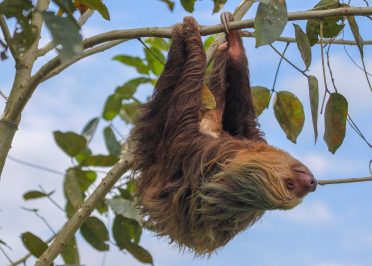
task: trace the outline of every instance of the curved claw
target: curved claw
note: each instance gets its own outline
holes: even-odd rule
[[[230,31],[229,22],[233,21],[233,15],[229,12],[222,12],[220,16],[221,22],[221,23],[224,27],[225,28],[225,32],[228,34]]]

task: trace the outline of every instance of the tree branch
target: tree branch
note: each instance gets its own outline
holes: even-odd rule
[[[357,44],[354,40],[350,40],[334,39],[336,40],[330,39],[324,39],[323,42],[325,44],[331,44],[350,45],[357,45]],[[282,36],[284,37],[279,37],[276,41],[288,43],[296,43],[296,39],[291,37],[286,37]],[[255,36],[253,32],[246,31],[242,31],[242,36],[245,37],[251,38],[255,38]],[[363,41],[363,45],[372,45],[372,40],[366,40],[368,41]],[[316,43],[319,44],[320,44],[320,42]]]
[[[53,50],[56,46],[54,42],[55,41],[51,41],[43,47],[39,49],[38,53],[38,57],[41,57],[48,53],[49,51]],[[90,9],[83,13],[83,14],[78,20],[78,24],[79,26],[83,26],[92,15],[94,12],[95,11]]]
[[[61,252],[70,239],[74,236],[76,232],[82,225],[89,216],[94,209],[98,202],[105,197],[105,196],[119,179],[122,175],[130,169],[132,159],[128,152],[126,152],[126,156],[122,156],[120,160],[113,167],[103,179],[94,192],[90,195],[86,201],[77,211],[63,227],[52,243],[48,248],[36,262],[35,266],[51,265],[54,260]]]
[[[147,27],[145,28],[123,30],[115,30],[93,36],[84,40],[84,47],[88,48],[108,41],[122,39],[132,39],[142,37],[157,37],[170,38],[172,27]],[[372,15],[372,8],[368,7],[345,7],[336,9],[313,11],[305,11],[289,13],[288,18],[289,21],[313,19],[317,19],[335,16],[350,15],[359,15],[361,16]],[[235,30],[254,27],[254,19],[250,19],[246,20],[229,22],[229,26],[231,30]],[[220,24],[216,25],[210,26],[201,26],[200,31],[203,36],[217,33],[224,32],[224,27]]]
[[[18,53],[14,46],[10,32],[4,16],[2,15],[0,15],[0,25],[5,41],[8,46],[11,53],[16,62],[17,62],[18,58]]]
[[[40,83],[58,74],[65,69],[80,60],[91,55],[102,52],[115,46],[126,41],[125,39],[123,40],[117,40],[108,42],[100,45],[96,47],[85,50],[81,54],[77,55],[70,60],[64,63],[61,62],[58,56],[55,57],[37,71],[31,79],[30,83],[32,87],[36,88]]]
[[[368,176],[370,177],[352,178],[339,179],[329,180],[318,180],[318,184],[324,186],[324,185],[335,184],[352,183],[359,182],[363,182],[372,181],[372,176]]]

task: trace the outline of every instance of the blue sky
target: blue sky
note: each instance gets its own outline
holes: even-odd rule
[[[153,254],[155,265],[161,266],[182,265],[203,266],[235,265],[292,266],[363,266],[372,265],[372,187],[370,183],[353,184],[319,187],[316,192],[308,196],[301,205],[292,210],[269,212],[253,227],[239,235],[225,247],[209,258],[195,258],[188,252],[180,253],[176,247],[168,244],[167,239],[159,239],[146,233],[141,243]],[[142,47],[138,41],[130,41],[104,53],[85,59],[39,87],[26,108],[10,154],[15,157],[50,167],[62,172],[71,165],[70,160],[55,146],[51,132],[57,130],[78,132],[89,119],[100,114],[106,97],[118,86],[137,75],[133,70],[110,60],[114,55],[123,54],[142,55]],[[283,62],[276,89],[293,91],[304,103],[306,118],[304,128],[295,145],[288,141],[275,119],[271,110],[264,111],[259,120],[269,142],[288,151],[308,165],[318,179],[368,176],[368,162],[372,157],[371,151],[348,126],[344,143],[335,155],[330,154],[322,139],[324,127],[322,115],[319,120],[319,138],[315,147],[309,111],[307,81],[289,65]],[[23,166],[8,160],[0,184],[0,238],[14,248],[9,253],[13,259],[19,258],[26,252],[18,238],[21,233],[29,230],[45,239],[51,234],[38,218],[18,207],[39,208],[42,215],[48,219],[57,231],[65,221],[64,214],[45,201],[23,202],[21,195],[28,190],[37,189],[40,183],[46,190],[57,190],[55,199],[63,204],[62,189],[62,177]],[[187,13],[177,4],[174,13],[169,12],[165,5],[156,0],[118,1],[106,0],[112,20],[108,23],[95,14],[83,29],[84,37],[110,30],[154,26],[168,26],[180,21]],[[339,90],[349,100],[349,113],[368,139],[372,141],[372,97],[362,72],[357,69],[346,56],[341,46],[333,47],[331,61]],[[247,39],[245,44],[250,64],[252,84],[271,87],[279,58],[270,48],[264,47],[255,50],[253,39]],[[210,25],[219,23],[219,15],[211,15],[212,1],[197,1],[194,15],[201,25]],[[95,251],[78,236],[79,244],[83,265],[100,265],[104,254]],[[111,245],[111,251],[105,257],[105,265],[141,265],[129,255],[125,255]],[[13,77],[13,61],[0,62],[0,90],[8,95]],[[318,77],[321,91],[323,91],[319,45],[312,49],[314,56],[310,72]],[[288,0],[289,11],[305,10],[312,7],[317,1],[302,1]],[[292,43],[286,55],[299,66],[303,66],[296,45]],[[364,39],[372,40],[370,21],[361,18],[360,26]],[[93,144],[95,152],[105,152],[105,147],[98,134]],[[371,72],[372,66],[371,47],[365,47],[366,63]],[[151,88],[144,86],[138,92],[138,98],[144,98],[151,93]],[[232,10],[241,0],[230,0],[223,10]],[[283,35],[293,37],[293,27],[289,23]],[[348,50],[359,60],[357,48],[352,47]],[[129,130],[121,123],[116,124],[125,134]],[[363,5],[363,1],[353,0],[352,5]],[[0,265],[6,265],[6,260],[0,255]],[[245,18],[253,18],[255,7]],[[282,50],[284,45],[276,42],[275,46]],[[4,101],[0,98],[0,109],[4,108]],[[48,39],[47,33],[41,42],[46,43]],[[347,29],[346,38],[353,38]],[[298,23],[304,28],[304,22]]]

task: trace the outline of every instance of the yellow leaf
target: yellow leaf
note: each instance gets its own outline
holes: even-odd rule
[[[204,109],[211,110],[216,108],[216,103],[214,95],[212,93],[209,89],[207,85],[203,85],[202,92],[202,107],[203,105]]]

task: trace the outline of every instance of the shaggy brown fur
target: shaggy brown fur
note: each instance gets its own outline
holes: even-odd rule
[[[192,17],[186,17],[183,23],[175,26],[173,30],[172,43],[164,71],[158,81],[152,99],[142,109],[142,115],[138,120],[133,131],[132,138],[134,145],[134,169],[138,173],[137,186],[138,205],[149,225],[161,236],[168,236],[181,247],[188,247],[198,255],[209,253],[224,245],[241,231],[252,225],[264,214],[265,210],[292,208],[300,202],[303,196],[313,188],[297,188],[295,194],[292,186],[287,186],[286,180],[290,179],[292,185],[301,186],[296,180],[311,175],[301,163],[286,153],[267,144],[258,128],[256,116],[253,107],[249,83],[247,63],[239,32],[231,32],[228,36],[229,48],[218,52],[215,58],[214,69],[209,81],[209,87],[216,98],[217,106],[215,110],[207,111],[202,119],[202,109],[201,90],[205,81],[206,58],[197,24]]]

